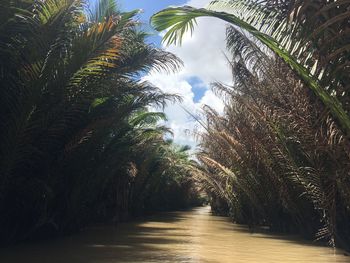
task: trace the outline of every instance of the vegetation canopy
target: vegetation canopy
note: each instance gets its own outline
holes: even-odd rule
[[[150,22],[157,31],[165,31],[163,40],[167,45],[181,44],[187,32],[194,33],[197,18],[211,17],[226,21],[227,66],[232,70],[232,82],[229,86],[219,81],[212,83],[212,89],[225,105],[222,115],[205,104],[201,117],[195,117],[202,127],[196,133],[199,145],[195,157],[191,156],[189,147],[175,144],[171,138],[172,130],[165,125],[167,117],[161,110],[169,104],[181,102],[181,96],[166,93],[142,77],[153,71],[172,73],[178,71],[184,63],[174,55],[147,42],[148,33],[143,31],[137,19],[138,11],[122,12],[114,0],[100,0],[92,8],[86,0],[0,0],[0,245],[73,233],[88,225],[100,223],[115,223],[152,212],[187,208],[205,203],[203,195],[207,195],[213,212],[230,216],[233,222],[248,225],[250,229],[263,226],[275,231],[300,234],[306,237],[350,249],[350,60],[350,2],[346,0],[215,0],[204,8],[170,7],[153,15]]]
[[[154,15],[150,20],[156,30],[166,32],[162,40],[167,44],[180,44],[187,31],[193,32],[198,17],[213,17],[228,22],[226,36],[227,48],[231,53],[230,63],[233,74],[233,85],[213,83],[213,89],[225,102],[224,114],[220,115],[208,106],[204,107],[203,125],[205,131],[199,134],[200,152],[196,155],[200,162],[193,175],[211,198],[212,208],[219,213],[229,214],[235,222],[256,225],[266,225],[274,230],[301,233],[306,236],[326,240],[332,245],[336,244],[349,248],[350,225],[349,136],[350,121],[349,112],[349,46],[350,34],[349,27],[350,7],[348,1],[248,0],[220,0],[211,2],[206,8],[195,8],[188,6],[167,8]]]
[[[175,55],[145,43],[147,34],[141,30],[134,17],[139,11],[121,12],[113,0],[100,0],[93,9],[88,8],[87,2],[74,0],[19,1],[1,0],[0,7],[0,118],[1,123],[0,140],[0,242],[6,243],[73,232],[88,224],[99,222],[117,222],[147,211],[165,210],[186,207],[196,202],[196,195],[189,172],[190,163],[186,148],[179,148],[164,137],[172,131],[158,122],[166,118],[163,113],[149,111],[149,107],[156,108],[180,100],[178,96],[165,93],[150,83],[141,80],[140,76],[152,70],[171,72],[178,70],[182,63]]]

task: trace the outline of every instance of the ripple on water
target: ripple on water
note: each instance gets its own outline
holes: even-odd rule
[[[221,263],[231,262],[240,263],[264,262],[268,263],[311,262],[325,262],[329,263],[338,262],[350,262],[350,257],[343,256],[342,251],[320,246],[291,237],[249,232],[246,227],[232,224],[227,218],[212,216],[208,207],[204,207],[184,212],[165,213],[150,218],[146,221],[121,224],[116,227],[97,227],[91,228],[78,235],[70,237],[39,244],[29,244],[0,250],[0,263],[128,263],[132,262],[167,263],[179,262],[190,263],[200,262]]]

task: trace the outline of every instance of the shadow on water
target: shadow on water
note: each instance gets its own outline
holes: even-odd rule
[[[272,234],[259,230],[253,233],[245,226],[232,224],[226,217],[211,216],[208,208],[199,208],[191,211],[164,213],[142,219],[135,222],[118,224],[117,226],[98,226],[87,229],[80,234],[44,243],[30,244],[0,250],[0,262],[9,263],[84,263],[153,262],[157,263],[176,262],[210,262],[214,263],[241,262],[350,262],[350,258],[341,255],[337,252],[324,247],[317,247],[314,243],[302,241],[295,237]]]
[[[249,228],[247,225],[233,224],[230,226],[221,226],[220,229],[222,231],[229,231],[240,232],[251,236],[258,239],[265,239],[280,240],[286,243],[292,243],[305,246],[320,247],[325,247],[331,249],[326,242],[319,241],[315,240],[308,240],[298,235],[278,232],[271,232],[268,227],[259,227]],[[348,255],[345,251],[343,255]],[[350,263],[350,256],[349,261]]]
[[[186,219],[177,212],[171,213],[162,213],[129,223],[121,223],[115,226],[98,226],[89,228],[77,235],[50,241],[45,243],[26,244],[0,250],[0,262],[9,263],[71,263],[79,263],[142,262],[147,258],[148,262],[165,262],[171,260],[171,254],[162,252],[168,249],[161,246],[169,247],[178,244],[184,244],[190,235],[185,233],[181,227],[177,227],[177,222]],[[180,260],[178,256],[174,255],[174,260]]]

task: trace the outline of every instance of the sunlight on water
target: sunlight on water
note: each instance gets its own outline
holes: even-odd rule
[[[150,218],[145,222],[121,224],[114,228],[110,227],[100,227],[92,228],[79,235],[41,244],[25,245],[0,251],[0,263],[106,263],[129,262],[202,262],[222,263],[231,262],[270,262],[325,262],[329,263],[336,262],[350,262],[350,257],[344,256],[341,251],[325,247],[316,246],[310,242],[306,242],[288,237],[257,233],[252,234],[245,227],[232,224],[227,218],[211,216],[209,208],[205,207],[186,212],[167,213]]]

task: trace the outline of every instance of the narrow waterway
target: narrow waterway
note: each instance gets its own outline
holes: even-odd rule
[[[78,235],[58,240],[37,244],[23,245],[6,249],[0,250],[0,263],[97,263],[138,262],[210,262],[214,263],[239,262],[249,263],[254,262],[276,262],[280,263],[297,262],[350,262],[350,257],[344,256],[342,251],[316,245],[311,242],[302,241],[291,237],[257,233],[251,233],[247,228],[232,224],[227,218],[212,216],[208,207],[204,207],[185,212],[167,213],[148,218],[147,221],[121,224],[116,227],[97,227],[89,229]]]

